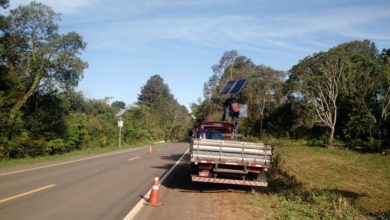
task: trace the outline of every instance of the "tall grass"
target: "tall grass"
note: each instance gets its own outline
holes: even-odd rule
[[[253,211],[258,218],[273,219],[368,219],[372,218],[379,219],[386,219],[390,217],[390,158],[376,154],[364,154],[348,151],[311,146],[305,141],[275,140],[271,142],[274,146],[274,168],[269,180],[269,187],[255,190],[252,195],[245,197],[246,207]],[[271,213],[266,215],[263,213]]]

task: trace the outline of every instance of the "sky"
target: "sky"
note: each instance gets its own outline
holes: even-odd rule
[[[60,33],[75,31],[82,35],[87,47],[81,58],[90,64],[76,90],[83,92],[87,98],[101,99],[107,97],[112,97],[111,101],[123,101],[129,105],[137,101],[141,88],[152,75],[159,74],[164,80],[177,100],[188,108],[190,103],[196,102],[203,97],[203,85],[212,74],[211,66],[217,64],[225,51],[234,50],[249,58],[257,65],[263,64],[278,70],[287,71],[305,57],[320,51],[325,51],[337,45],[348,41],[369,39],[375,43],[379,50],[390,47],[390,0],[231,0],[41,0],[37,1],[50,6],[57,12],[61,13]],[[29,0],[10,0],[11,8],[29,3]]]

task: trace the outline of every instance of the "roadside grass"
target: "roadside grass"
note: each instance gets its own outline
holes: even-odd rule
[[[274,168],[269,181],[269,187],[255,190],[248,196],[244,196],[244,205],[252,211],[258,218],[267,219],[390,219],[390,157],[374,154],[365,154],[349,151],[311,146],[305,141],[274,140]],[[266,215],[263,213],[271,213]]]
[[[130,148],[134,148],[152,143],[151,142],[147,142],[143,143],[135,144],[122,146],[119,149],[118,146],[96,147],[81,149],[82,150],[73,151],[61,154],[52,155],[36,157],[32,157],[13,159],[0,159],[0,169],[18,166],[28,165],[40,163],[45,162],[49,162],[68,159],[75,159],[80,158],[86,156],[100,154],[114,151],[118,150],[122,150]]]

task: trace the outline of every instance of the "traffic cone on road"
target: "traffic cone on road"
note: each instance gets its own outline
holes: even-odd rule
[[[149,153],[152,153],[152,145],[150,145],[149,149]]]
[[[159,179],[159,173],[156,173],[154,179],[152,183],[152,186],[156,185],[160,186]]]
[[[144,204],[154,206],[156,207],[160,205],[159,198],[159,186],[160,186],[158,174],[156,172],[156,175],[153,182],[151,191],[148,201]]]

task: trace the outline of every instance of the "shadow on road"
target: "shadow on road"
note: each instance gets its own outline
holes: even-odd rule
[[[196,182],[192,182],[190,176],[191,172],[190,167],[190,155],[186,154],[181,162],[177,166],[171,175],[169,175],[162,185],[168,188],[173,189],[178,189],[182,192],[186,193],[187,192],[212,193],[229,192],[243,192],[243,193],[251,191],[251,187],[247,186],[230,185],[218,184],[206,183]],[[173,155],[169,158],[175,158],[177,155]],[[167,166],[171,166],[171,164],[167,164]],[[180,158],[177,158],[176,161]]]

